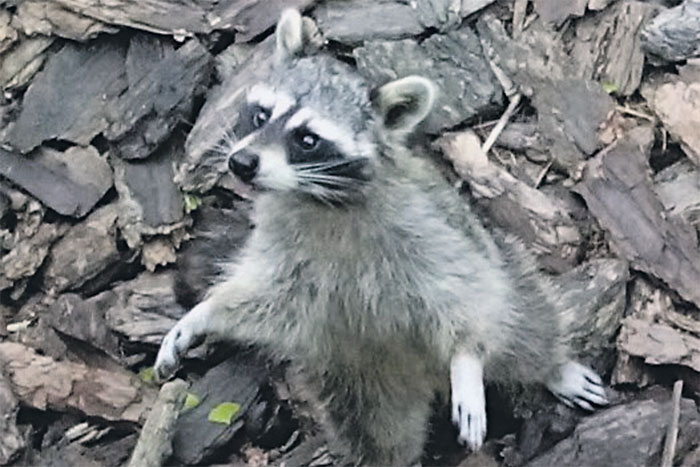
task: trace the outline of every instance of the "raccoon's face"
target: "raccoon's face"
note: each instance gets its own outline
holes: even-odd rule
[[[377,156],[369,131],[359,131],[337,121],[327,113],[322,111],[318,96],[311,94],[299,95],[287,90],[288,86],[261,83],[253,86],[248,91],[238,116],[238,122],[233,130],[234,134],[241,139],[231,146],[228,163],[231,170],[239,179],[256,187],[270,190],[303,192],[324,200],[332,201],[357,195],[372,176],[372,162]]]
[[[372,179],[381,149],[377,135],[381,132],[405,136],[427,115],[433,104],[435,91],[431,82],[421,77],[409,77],[387,84],[372,93],[364,80],[350,66],[326,56],[300,57],[305,41],[302,18],[296,10],[285,10],[277,27],[276,61],[268,82],[256,84],[248,89],[238,114],[237,122],[232,132],[237,140],[228,145],[228,163],[231,171],[241,180],[261,189],[304,193],[326,202],[343,202],[357,198]]]

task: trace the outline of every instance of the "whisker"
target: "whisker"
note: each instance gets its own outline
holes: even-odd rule
[[[301,181],[313,183],[318,183],[336,186],[339,187],[352,187],[358,184],[358,180],[346,177],[340,177],[331,175],[315,174],[311,174],[299,173],[299,178]]]

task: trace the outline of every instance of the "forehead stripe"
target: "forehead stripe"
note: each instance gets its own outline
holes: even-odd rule
[[[283,92],[278,92],[268,86],[261,84],[257,84],[250,89],[247,96],[248,103],[253,104],[257,104],[271,111],[271,120],[275,120],[290,110],[295,104],[294,98],[288,94]]]

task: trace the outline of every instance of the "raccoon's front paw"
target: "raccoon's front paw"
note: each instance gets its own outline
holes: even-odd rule
[[[161,344],[154,367],[155,376],[158,381],[164,381],[174,374],[178,367],[181,359],[190,347],[195,339],[194,333],[187,325],[186,320],[181,320],[167,333]]]
[[[594,410],[594,405],[606,405],[608,402],[602,380],[594,371],[585,366],[573,361],[569,361],[561,367],[559,379],[547,385],[548,389],[564,403],[570,407],[578,406],[586,410],[590,411]]]
[[[451,368],[452,414],[452,420],[459,428],[458,441],[467,445],[471,450],[476,451],[481,447],[486,436],[487,428],[484,387],[483,382],[481,363],[473,357],[463,356],[454,359]]]

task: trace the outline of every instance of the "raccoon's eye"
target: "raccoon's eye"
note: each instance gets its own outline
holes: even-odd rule
[[[295,134],[295,141],[298,146],[302,149],[306,151],[310,151],[316,148],[319,142],[319,137],[313,133],[307,132],[299,132]]]
[[[270,114],[269,110],[261,108],[257,108],[253,114],[252,122],[255,128],[259,128],[266,124],[269,120]]]

